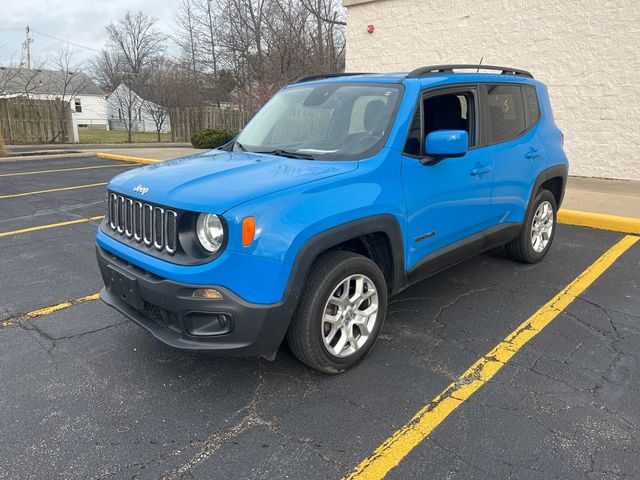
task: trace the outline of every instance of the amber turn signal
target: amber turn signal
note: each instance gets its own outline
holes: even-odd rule
[[[192,296],[196,298],[218,299],[222,299],[223,297],[221,293],[218,290],[210,288],[203,288],[201,289],[197,289],[193,291]]]
[[[253,242],[255,234],[255,217],[245,217],[242,222],[242,243],[243,247],[247,247]]]

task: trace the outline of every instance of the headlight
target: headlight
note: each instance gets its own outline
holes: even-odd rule
[[[198,239],[203,248],[209,252],[213,253],[219,250],[223,244],[224,236],[224,230],[222,222],[217,215],[211,214],[200,214],[197,219],[196,224],[196,231]]]

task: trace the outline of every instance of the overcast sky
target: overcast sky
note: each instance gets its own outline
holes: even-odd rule
[[[173,26],[172,11],[176,2],[169,0],[0,0],[2,4],[0,18],[0,65],[6,65],[13,55],[19,61],[21,52],[25,26],[29,25],[32,30],[31,36],[34,41],[31,45],[32,58],[45,61],[59,50],[64,43],[45,36],[47,35],[70,41],[92,49],[99,50],[104,46],[106,25],[124,15],[127,9],[134,11],[140,10],[159,20],[159,27],[166,32]],[[84,60],[96,55],[93,51],[71,45],[77,60]]]

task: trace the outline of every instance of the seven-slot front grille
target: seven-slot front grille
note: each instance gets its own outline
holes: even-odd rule
[[[113,231],[128,238],[132,238],[137,242],[149,247],[153,246],[160,251],[164,250],[170,254],[175,254],[177,247],[177,215],[175,211],[146,203],[114,193],[110,192],[108,200],[108,224]]]

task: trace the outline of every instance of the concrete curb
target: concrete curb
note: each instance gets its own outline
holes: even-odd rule
[[[96,157],[106,159],[118,160],[128,162],[146,164],[153,164],[161,162],[158,160],[139,157],[135,157],[122,155],[107,153],[102,153],[100,152],[95,154]]]
[[[43,160],[52,159],[50,160],[69,158],[93,158],[96,154],[89,152],[80,152],[71,154],[67,153],[40,155],[18,156],[0,157],[0,163],[21,162],[29,161],[34,160]]]
[[[558,222],[563,224],[588,227],[599,229],[631,234],[640,234],[640,218],[633,218],[604,214],[562,209],[558,213]]]

